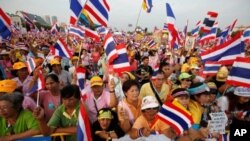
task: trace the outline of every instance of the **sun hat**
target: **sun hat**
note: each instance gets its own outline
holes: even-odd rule
[[[159,104],[157,100],[154,96],[145,96],[144,98],[143,96],[142,103],[141,110],[144,110],[150,108],[154,108],[159,107]]]
[[[103,81],[101,77],[97,76],[93,76],[90,80],[90,83],[91,87],[96,86],[102,86],[103,85]]]
[[[250,97],[250,88],[239,86],[241,87],[236,87],[234,90],[234,94],[238,96],[246,97]]]
[[[0,92],[9,93],[13,92],[16,88],[17,84],[16,81],[12,80],[1,80],[0,83]]]
[[[72,60],[70,61],[77,60],[80,58],[78,56],[74,56],[70,59]]]
[[[16,70],[17,70],[27,67],[25,63],[23,62],[16,62],[15,64],[14,62],[13,69]]]
[[[222,66],[219,70],[216,75],[216,80],[220,82],[223,82],[227,80],[227,75],[228,77],[229,72],[226,66]]]
[[[201,93],[209,94],[210,90],[208,86],[204,83],[198,82],[200,83],[197,83],[193,85],[191,85],[189,89],[186,90],[189,92],[190,95],[202,94]]]
[[[55,65],[60,65],[60,62],[56,59],[52,59],[50,62],[50,63],[52,66]]]

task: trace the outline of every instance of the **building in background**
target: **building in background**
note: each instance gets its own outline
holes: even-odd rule
[[[53,16],[51,17],[52,23],[52,24],[57,23],[58,19],[57,21],[57,16]]]
[[[51,25],[51,20],[49,15],[45,15],[44,18],[45,21],[50,25]]]

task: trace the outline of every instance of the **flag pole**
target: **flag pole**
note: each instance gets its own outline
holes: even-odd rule
[[[137,19],[135,27],[135,32],[138,25],[139,20],[141,13],[142,9],[142,5],[141,4],[140,9]]]

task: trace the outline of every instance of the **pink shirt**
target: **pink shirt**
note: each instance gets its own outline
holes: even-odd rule
[[[100,109],[109,107],[110,99],[110,93],[108,91],[104,90],[101,96],[97,99],[96,100],[92,91],[91,92],[87,94],[87,98],[85,102],[86,105],[88,110],[88,116],[92,124],[93,123],[97,120],[97,110],[101,110]]]
[[[40,106],[41,106],[44,108],[45,114],[45,118],[47,122],[51,117],[56,109],[61,103],[61,99],[60,95],[54,96],[52,95],[50,91],[42,91],[40,92],[39,93],[40,98],[39,102]]]
[[[98,52],[93,52],[92,54],[93,62],[96,63],[97,63],[100,58],[100,53]]]
[[[21,86],[22,86],[22,94],[23,92],[24,96],[27,96],[31,94],[30,92],[29,94],[29,85],[33,79],[33,77],[31,76],[27,76],[25,80],[24,80],[22,83],[18,77],[13,78],[12,80],[15,80],[17,83],[17,88]]]

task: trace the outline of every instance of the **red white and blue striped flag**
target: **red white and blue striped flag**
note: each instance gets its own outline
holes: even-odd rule
[[[165,102],[162,106],[162,107],[158,113],[156,119],[154,122],[158,120],[160,120],[171,126],[175,131],[177,135],[181,135],[183,134],[185,130],[187,130],[192,126],[193,122],[193,120],[191,114],[186,110],[185,110],[179,106],[180,104],[177,105],[170,102]]]
[[[69,28],[69,29],[68,33],[72,35],[81,38],[79,39],[84,39],[85,35],[85,30],[79,26],[75,26],[71,25]]]
[[[202,26],[201,24],[201,29],[199,29],[205,33],[210,32],[215,22],[218,15],[218,13],[216,12],[208,11],[206,18],[204,20]]]
[[[85,83],[86,73],[86,69],[82,67],[77,67],[76,70],[77,81],[77,85],[79,86],[81,93],[81,97],[84,101],[87,97],[85,87]]]
[[[199,31],[201,23],[201,21],[198,21],[196,24],[195,30],[194,28],[191,32],[192,36],[197,37],[199,35]]]
[[[153,73],[151,79],[156,79],[156,76],[159,70],[160,64],[161,63],[157,63],[153,68]]]
[[[109,18],[109,13],[110,9],[109,5],[106,0],[88,0],[86,4],[85,5],[83,10],[85,10],[92,22],[98,25],[101,25],[107,27]]]
[[[90,121],[89,121],[87,113],[83,103],[82,101],[80,104],[80,109],[78,118],[77,133],[77,141],[92,141],[91,132]]]
[[[152,40],[149,40],[147,44],[148,44],[149,48],[153,48],[157,45],[155,41],[153,40],[155,39],[150,39]]]
[[[239,86],[248,87],[250,88],[250,72],[249,74],[250,70],[250,58],[248,58],[238,57],[234,62],[229,74],[227,78],[226,84],[227,83],[235,86]]]
[[[242,40],[245,42],[246,42],[250,41],[250,25],[249,27],[245,29],[242,36]]]
[[[209,75],[213,75],[217,74],[218,71],[221,66],[222,65],[218,62],[216,61],[212,62],[214,61],[208,61],[206,62],[205,63],[203,73]]]
[[[6,40],[7,39],[10,37],[11,33],[11,20],[7,14],[0,8],[0,36],[1,38]]]
[[[36,82],[33,86],[29,91],[28,94],[31,94],[37,91],[41,90],[45,88],[45,78],[43,76],[41,68],[38,72],[38,78]]]
[[[27,64],[27,66],[29,73],[33,72],[33,71],[36,67],[36,63],[34,58],[29,58],[27,62],[26,60]]]
[[[75,25],[77,22],[77,20],[80,14],[82,9],[85,2],[84,0],[70,0],[70,12],[71,14],[70,19],[70,23],[71,25]]]
[[[104,43],[104,48],[107,58],[107,59],[109,63],[109,64],[113,64],[111,63],[118,57],[118,53],[116,49],[116,45],[114,39],[111,34],[109,34],[105,36]]]
[[[128,57],[126,46],[125,44],[120,44],[116,46],[116,49],[118,53],[118,57],[114,60],[112,66],[113,64],[113,68],[116,73],[120,74],[125,71],[130,71],[131,69]]]
[[[69,49],[66,44],[63,40],[62,38],[59,38],[55,45],[53,45],[55,46],[50,48],[52,55],[54,55],[64,57],[71,58],[73,54],[72,53]]]
[[[236,36],[232,39],[218,46],[212,48],[206,51],[201,53],[201,58],[203,62],[210,61],[217,61],[221,63],[226,65],[233,64],[233,62],[236,58],[237,57],[243,57],[244,55],[244,42],[241,41],[241,37],[242,33],[238,33],[240,34],[234,35]]]

